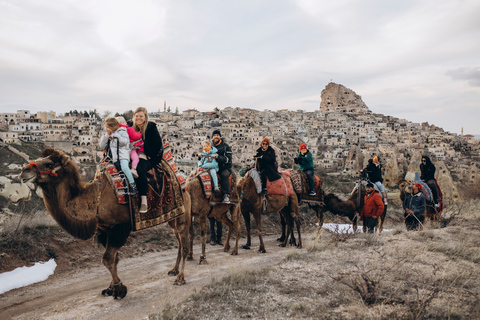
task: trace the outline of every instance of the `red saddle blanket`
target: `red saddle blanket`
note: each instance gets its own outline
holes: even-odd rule
[[[128,204],[128,188],[126,184],[120,173],[116,168],[113,163],[106,161],[101,161],[97,167],[97,172],[96,181],[99,177],[99,175],[102,171],[104,173],[108,181],[112,187],[116,196],[117,196],[118,203],[123,204]]]
[[[290,180],[290,177],[282,172],[281,175],[283,177],[274,181],[273,182],[267,179],[267,190],[268,194],[272,194],[284,195],[290,197],[294,197],[296,196],[293,190],[292,184]]]
[[[198,177],[201,183],[206,199],[217,201],[216,200],[222,201],[222,198],[214,199],[216,195],[224,197],[222,196],[224,195],[217,192],[216,194],[213,190],[213,184],[210,174],[208,170],[199,170],[198,168],[192,172],[187,179],[187,182],[190,181],[196,177]],[[237,193],[235,192],[236,188],[234,188],[236,185],[236,175],[232,172],[229,177],[230,187],[230,200],[233,202],[235,199],[235,197],[238,197]],[[219,188],[221,188],[220,183],[220,178],[217,174],[217,178],[219,183]]]

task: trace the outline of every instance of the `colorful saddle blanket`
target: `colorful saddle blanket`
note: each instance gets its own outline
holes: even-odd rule
[[[282,177],[274,181],[267,180],[267,184],[266,185],[268,194],[275,195],[273,194],[284,195],[290,197],[294,197],[296,196],[293,190],[292,183],[291,183],[289,175],[283,172],[279,172]],[[261,193],[261,181],[260,174],[254,169],[250,169],[244,177],[250,177],[254,180],[257,191],[257,193]]]
[[[217,200],[221,201],[221,198],[215,199],[215,193],[213,192],[213,188],[210,174],[209,170],[205,170],[198,168],[192,172],[187,179],[187,183],[197,177],[200,181],[205,195],[205,198],[211,200]],[[230,201],[233,202],[235,201],[236,197],[238,197],[235,186],[236,186],[236,175],[232,172],[229,177],[230,189]],[[217,174],[218,181],[220,182],[220,178]],[[219,186],[220,190],[221,188],[220,184]]]
[[[180,184],[182,190],[186,187],[186,182],[184,178],[180,173],[178,169],[175,164],[174,159],[171,148],[168,142],[165,142],[164,146],[163,159],[169,164],[176,176]]]
[[[309,185],[306,174],[303,171],[299,170],[294,170],[288,169],[280,173],[285,174],[289,176],[292,182],[293,186],[294,189],[297,194],[308,194],[310,191]],[[316,191],[320,187],[321,189],[323,183],[320,177],[314,175],[315,189]]]
[[[97,166],[96,180],[100,179],[100,175],[103,171],[108,181],[114,190],[114,192],[117,197],[118,203],[123,204],[128,204],[128,184],[125,176],[122,172],[117,170],[113,163],[105,160],[105,157]]]

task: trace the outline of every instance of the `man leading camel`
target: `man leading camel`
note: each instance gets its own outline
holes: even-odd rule
[[[232,153],[231,149],[229,145],[225,143],[221,136],[220,130],[217,129],[213,131],[212,137],[214,146],[217,150],[217,154],[213,157],[217,160],[219,167],[218,173],[220,177],[220,183],[221,189],[223,196],[223,203],[230,203],[230,184],[228,179],[232,171]]]
[[[364,224],[367,228],[367,233],[373,233],[374,229],[378,222],[378,217],[380,217],[384,210],[384,204],[380,195],[374,188],[374,186],[370,181],[366,186],[366,192],[364,200],[364,205],[361,212],[360,216],[364,218]]]

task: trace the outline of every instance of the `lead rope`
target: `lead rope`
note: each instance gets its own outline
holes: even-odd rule
[[[101,175],[99,170],[98,169],[95,179],[97,180],[99,192],[98,193],[96,207],[97,207],[96,212],[96,225],[94,234],[93,239],[93,244],[95,248],[99,248],[99,238],[98,238],[100,233],[99,230],[99,207],[101,195]]]

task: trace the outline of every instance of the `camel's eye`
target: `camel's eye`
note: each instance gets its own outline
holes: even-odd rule
[[[48,163],[47,162],[46,167],[50,169],[51,167],[52,169],[53,165],[52,163]]]

